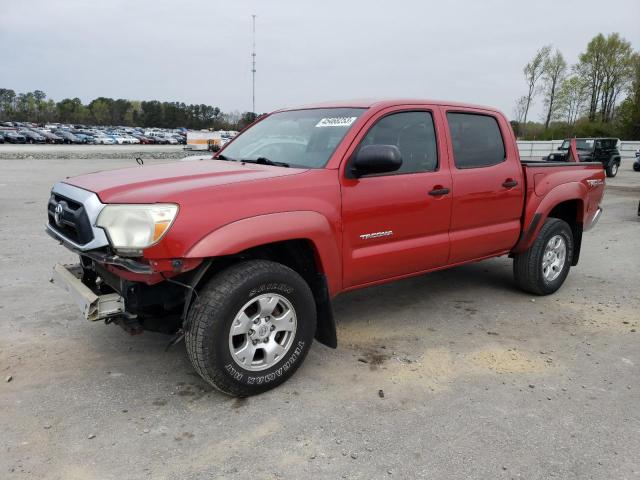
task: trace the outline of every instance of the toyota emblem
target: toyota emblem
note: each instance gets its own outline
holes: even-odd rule
[[[62,204],[58,203],[55,208],[54,211],[54,220],[57,226],[62,227],[63,225],[63,216],[64,208]]]

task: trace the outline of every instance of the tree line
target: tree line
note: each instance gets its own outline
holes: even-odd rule
[[[137,101],[99,97],[84,105],[80,98],[66,98],[57,102],[50,98],[41,90],[17,94],[13,89],[0,88],[0,121],[12,121],[40,123],[56,123],[113,126],[133,126],[171,128],[184,127],[192,129],[240,130],[257,118],[254,113],[233,111],[224,113],[218,107],[202,104],[186,104],[182,102]]]
[[[542,47],[524,67],[523,72],[526,84],[526,94],[517,99],[512,124],[518,138],[546,140],[572,136],[582,137],[597,136],[610,136],[633,140],[640,140],[640,54],[632,49],[631,44],[617,33],[606,35],[599,34],[592,38],[578,58],[578,62],[570,66],[560,51],[549,45]],[[540,97],[544,107],[544,113],[539,122],[530,121],[530,108]]]

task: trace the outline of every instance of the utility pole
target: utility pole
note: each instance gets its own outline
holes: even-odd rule
[[[255,102],[255,84],[256,62],[255,39],[255,23],[256,15],[254,14],[252,15],[253,27],[253,38],[252,61],[252,71],[251,69],[252,75],[252,111],[255,115],[256,111]]]

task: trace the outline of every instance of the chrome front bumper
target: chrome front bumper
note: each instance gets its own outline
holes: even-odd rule
[[[125,310],[124,299],[117,293],[98,295],[80,281],[81,269],[80,265],[70,266],[56,264],[53,269],[52,282],[61,288],[69,292],[81,311],[85,319],[92,321],[102,320],[122,314]]]

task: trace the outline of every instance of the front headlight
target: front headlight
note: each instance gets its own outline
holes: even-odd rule
[[[174,204],[151,204],[147,205],[135,204],[112,204],[104,207],[97,218],[96,226],[103,228],[106,232],[112,247],[120,253],[138,253],[143,249],[153,245],[159,241],[166,233],[175,219],[179,207]]]

